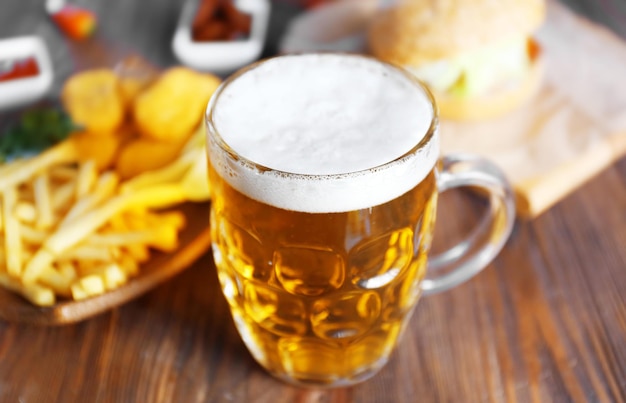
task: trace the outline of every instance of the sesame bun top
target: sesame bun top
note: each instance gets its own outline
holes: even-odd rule
[[[544,0],[408,0],[383,11],[373,20],[368,32],[368,42],[371,53],[380,59],[402,65],[417,66],[424,63],[447,58],[487,45],[497,40],[522,35],[529,35],[541,25],[546,13]]]

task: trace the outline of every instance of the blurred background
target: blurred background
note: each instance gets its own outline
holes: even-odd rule
[[[53,65],[58,84],[60,78],[68,76],[71,72],[91,64],[105,64],[123,55],[141,51],[143,57],[155,65],[163,67],[178,63],[171,46],[172,37],[176,29],[185,0],[152,0],[148,1],[132,0],[76,0],[65,2],[93,11],[97,18],[97,28],[93,37],[81,42],[67,40],[47,15],[43,0],[1,0],[2,10],[0,14],[0,39],[26,35],[37,35],[43,38],[52,52]],[[271,0],[271,13],[262,56],[277,54],[280,41],[292,19],[307,10],[335,0]],[[608,27],[622,37],[626,39],[626,0],[559,0],[576,12]],[[57,7],[65,1],[52,0],[47,2],[49,7]],[[80,60],[75,56],[81,54]]]

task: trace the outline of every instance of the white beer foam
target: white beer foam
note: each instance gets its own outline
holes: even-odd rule
[[[430,127],[434,112],[429,97],[414,81],[396,69],[366,57],[330,54],[288,55],[269,60],[246,72],[216,93],[208,108],[215,104],[211,117],[214,127],[227,145],[242,157],[276,171],[260,170],[243,160],[235,162],[212,152],[212,165],[234,188],[255,199],[284,209],[308,212],[338,212],[366,208],[384,203],[408,191],[425,177],[437,161],[439,150],[437,134],[418,152],[399,159],[420,142]]]

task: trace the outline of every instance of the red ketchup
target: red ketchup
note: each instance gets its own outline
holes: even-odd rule
[[[27,57],[23,58],[10,60],[0,60],[0,82],[6,82],[12,80],[21,79],[35,76],[39,74],[39,67],[35,58],[36,57]]]

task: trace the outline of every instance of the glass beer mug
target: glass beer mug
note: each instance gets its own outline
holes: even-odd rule
[[[253,357],[274,376],[294,384],[327,387],[351,385],[372,376],[387,362],[421,295],[449,289],[476,274],[495,257],[509,236],[514,220],[514,201],[510,187],[501,172],[489,162],[470,156],[440,157],[438,123],[435,103],[427,88],[404,70],[365,56],[330,54],[306,54],[275,57],[244,68],[226,80],[210,101],[206,116],[210,183],[212,191],[211,221],[214,258],[223,292],[229,304],[236,327]],[[489,197],[489,214],[468,239],[438,256],[428,258],[435,222],[438,193],[460,186],[480,187]]]

